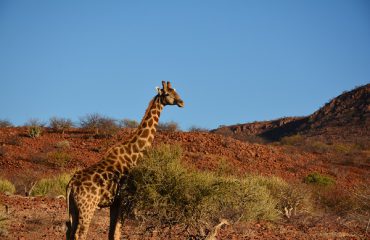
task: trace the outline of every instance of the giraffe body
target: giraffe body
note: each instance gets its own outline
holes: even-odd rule
[[[165,105],[174,105],[183,106],[183,102],[174,89],[172,89],[170,83],[162,81],[163,89],[158,89],[158,94],[152,99],[140,124],[133,137],[128,141],[113,147],[109,149],[101,161],[85,169],[76,172],[67,186],[67,205],[69,217],[67,224],[67,239],[86,239],[88,229],[96,208],[110,207],[110,220],[109,239],[120,239],[120,231],[121,223],[120,219],[121,203],[120,189],[130,168],[136,165],[138,160],[142,157],[145,150],[152,145],[161,112]]]

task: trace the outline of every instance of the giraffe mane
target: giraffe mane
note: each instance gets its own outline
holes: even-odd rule
[[[143,122],[145,119],[147,115],[152,108],[153,104],[154,104],[158,97],[158,95],[156,95],[156,96],[152,98],[152,99],[149,103],[145,113],[139,125],[140,127],[143,123]]]

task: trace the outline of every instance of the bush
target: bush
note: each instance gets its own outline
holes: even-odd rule
[[[209,132],[209,131],[208,129],[196,126],[192,126],[189,128],[189,132]]]
[[[71,157],[68,153],[61,151],[55,151],[47,153],[47,162],[48,162],[53,165],[59,167],[64,167],[71,161]]]
[[[323,142],[319,141],[315,141],[310,143],[306,146],[306,150],[311,151],[317,153],[326,153],[330,151],[331,146]]]
[[[267,178],[251,176],[240,178],[229,176],[218,176],[213,173],[186,169],[180,162],[181,156],[181,149],[176,146],[170,146],[164,145],[150,151],[144,159],[130,173],[126,184],[123,189],[124,194],[129,197],[123,199],[123,214],[135,213],[135,217],[147,226],[162,228],[175,225],[182,226],[190,231],[202,234],[218,223],[222,217],[232,221],[243,221],[263,219],[272,220],[279,218],[281,214],[278,208],[279,201],[271,193],[267,182],[272,181]]]
[[[129,128],[136,128],[140,125],[139,124],[136,120],[127,119],[123,119],[120,124],[122,127]]]
[[[231,176],[236,174],[235,169],[225,158],[221,158],[218,163],[217,170],[216,168],[215,174],[219,176]]]
[[[67,140],[62,140],[64,141],[57,142],[55,145],[56,148],[63,149],[69,149],[70,147],[70,142]]]
[[[107,117],[102,116],[96,113],[94,114],[89,114],[84,117],[80,118],[80,123],[81,127],[95,132],[95,135],[100,136],[111,136],[116,133],[119,129],[119,127],[114,119]]]
[[[178,124],[179,123],[177,123],[173,121],[169,121],[171,122],[159,123],[157,129],[161,131],[175,132],[180,130],[180,128]]]
[[[287,183],[283,180],[277,177],[273,177],[265,178],[267,177],[262,177],[258,180],[259,184],[265,185],[270,191],[272,195],[278,202],[276,207],[279,211],[282,214],[288,218],[295,216],[302,213],[306,213],[312,210],[312,198],[310,190],[305,186],[299,184],[297,185],[292,185]]]
[[[289,145],[298,146],[304,143],[304,139],[303,136],[302,136],[298,134],[295,135],[283,137],[280,141],[283,145]]]
[[[42,179],[37,182],[33,188],[30,193],[31,196],[49,196],[56,197],[61,195],[64,196],[65,194],[65,190],[68,183],[71,178],[71,175],[65,173],[52,178],[48,178]]]
[[[28,135],[32,138],[36,138],[40,136],[41,136],[42,130],[45,124],[40,121],[41,120],[35,119],[31,119],[24,125],[28,127]]]
[[[65,131],[68,130],[73,127],[73,123],[72,120],[66,118],[62,118],[52,117],[49,121],[49,126],[56,132],[61,132],[63,135]]]
[[[356,150],[356,146],[351,144],[336,143],[338,144],[333,144],[332,148],[338,153],[345,154],[349,154],[354,151]]]
[[[15,189],[16,190],[14,185],[9,181],[5,179],[0,178],[0,192],[4,193],[13,194],[15,193]]]
[[[4,119],[0,119],[0,128],[2,128],[13,127],[13,124],[9,121]]]
[[[323,186],[327,186],[335,184],[335,180],[332,178],[331,177],[322,175],[318,173],[312,173],[310,174],[304,178],[304,182],[306,183],[319,185]]]

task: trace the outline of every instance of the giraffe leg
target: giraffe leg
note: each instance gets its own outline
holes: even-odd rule
[[[66,239],[69,240],[74,240],[74,236],[75,236],[78,224],[78,208],[77,208],[73,198],[70,194],[67,200],[68,202],[69,200],[69,209],[68,207],[69,221],[67,222],[67,226]]]
[[[118,195],[110,207],[110,219],[109,236],[109,240],[120,240],[121,236],[121,227],[122,225],[121,220],[122,220],[120,216],[121,216],[121,197],[119,196]]]
[[[78,215],[78,221],[77,225],[74,239],[77,240],[85,240],[87,236],[88,229],[91,221],[94,214],[94,210],[96,209],[91,209],[81,208]]]

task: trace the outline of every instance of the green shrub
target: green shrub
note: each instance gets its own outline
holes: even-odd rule
[[[73,127],[73,123],[72,120],[66,118],[62,118],[52,117],[49,121],[49,126],[56,132],[61,132],[63,135],[65,131],[68,130]]]
[[[327,186],[335,184],[335,180],[332,178],[328,176],[322,175],[318,173],[312,173],[310,174],[304,178],[304,182],[306,183],[319,185],[323,186]]]
[[[171,225],[183,226],[189,230],[200,233],[218,223],[222,217],[232,221],[243,221],[263,219],[272,220],[279,218],[281,214],[278,208],[279,201],[270,192],[267,182],[271,181],[266,178],[253,176],[238,178],[230,176],[222,176],[209,172],[201,172],[185,168],[181,163],[181,149],[177,146],[170,146],[164,145],[150,151],[137,167],[133,168],[129,175],[128,182],[123,189],[127,197],[123,198],[124,214],[135,213],[135,217],[141,221],[147,226],[158,227],[173,226]]]
[[[56,196],[65,195],[65,190],[68,183],[71,178],[71,175],[65,173],[52,178],[48,178],[42,179],[37,182],[33,188],[30,193],[31,196],[51,196],[55,197]]]
[[[5,179],[1,178],[0,179],[0,192],[4,193],[13,194],[15,193],[15,189],[16,190],[14,185],[9,181]]]
[[[48,162],[53,165],[59,167],[64,167],[71,161],[71,157],[68,153],[61,151],[55,151],[47,153],[47,162]]]
[[[44,125],[40,120],[36,119],[30,119],[26,124],[26,125],[28,129],[28,134],[31,138],[35,138],[40,137],[43,129]]]
[[[225,158],[221,158],[219,161],[218,165],[215,171],[215,173],[219,176],[231,176],[236,174],[235,169]]]

